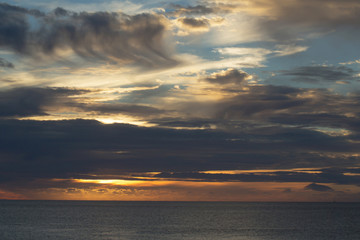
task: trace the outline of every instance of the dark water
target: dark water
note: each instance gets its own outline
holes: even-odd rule
[[[216,203],[172,202],[90,202],[68,201],[0,201],[0,240],[10,240],[32,239],[36,240],[49,239],[82,239],[86,240],[97,239],[153,239],[157,240],[168,239],[207,239],[238,239],[251,240],[274,239],[279,240],[304,239],[326,239],[353,240],[360,239],[360,203]]]

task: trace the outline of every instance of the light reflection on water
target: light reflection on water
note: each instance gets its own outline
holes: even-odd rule
[[[92,202],[70,201],[0,201],[0,240],[43,239],[141,239],[170,239],[208,239],[273,240],[307,239],[340,239],[360,239],[360,203],[244,203],[166,202]]]

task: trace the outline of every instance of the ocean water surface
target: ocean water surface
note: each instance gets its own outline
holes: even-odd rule
[[[106,202],[72,201],[0,201],[0,240],[13,240],[32,239],[36,240],[49,239],[63,240],[76,239],[90,240],[95,239],[110,239],[133,240],[151,239],[158,240],[187,239],[196,240],[200,239],[213,240],[229,239],[250,240],[309,240],[313,239],[329,240],[333,239],[346,240],[360,239],[360,203],[248,203],[226,202]]]

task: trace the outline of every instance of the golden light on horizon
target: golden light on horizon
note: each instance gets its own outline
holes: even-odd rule
[[[21,189],[21,194],[14,195],[11,191],[0,191],[0,198],[5,199],[21,199],[68,200],[115,201],[261,201],[321,201],[340,201],[342,200],[353,201],[353,194],[360,194],[360,188],[352,185],[320,184],[333,190],[324,192],[307,189],[306,187],[312,184],[311,182],[268,182],[212,181],[203,181],[186,179],[184,180],[161,179],[153,180],[136,179],[132,180],[124,179],[51,179],[48,188],[43,188],[35,190],[25,189]]]
[[[125,201],[326,201],[327,198],[337,196],[337,192],[330,192],[321,194],[304,189],[311,182],[265,182],[245,182],[231,181],[227,182],[205,181],[201,181],[160,179],[148,181],[144,180],[104,179],[55,179],[52,181],[60,181],[69,182],[69,187],[66,189],[53,189],[51,192],[41,193],[42,198],[52,199],[83,200],[102,200]],[[356,188],[348,188],[352,191],[360,191]],[[326,184],[334,188],[338,188],[333,184]]]
[[[126,186],[131,185],[129,186],[140,184],[146,182],[146,181],[135,180],[131,180],[113,179],[74,179],[70,181],[72,181],[76,183],[91,183],[96,184],[115,185]]]

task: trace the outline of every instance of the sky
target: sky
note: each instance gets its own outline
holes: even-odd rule
[[[112,0],[108,1],[86,0],[47,1],[43,0],[9,0],[0,2],[0,199],[91,200],[154,201],[360,201],[360,35],[360,2],[356,0],[288,0],[190,0],[178,1]]]

